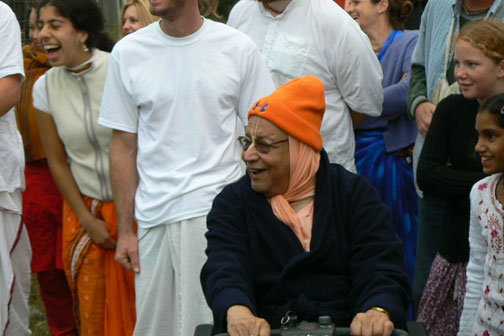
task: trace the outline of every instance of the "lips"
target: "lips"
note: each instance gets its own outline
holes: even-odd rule
[[[60,49],[61,51],[61,47],[60,45],[52,44],[44,44],[43,46],[46,52],[48,59],[51,60],[55,59],[59,54]]]
[[[465,90],[469,89],[472,85],[473,84],[465,84],[459,83],[459,85],[461,89],[461,90]]]
[[[481,159],[481,164],[484,166],[489,164],[492,159],[492,157],[486,157],[482,156]]]
[[[256,178],[260,176],[260,175],[266,171],[266,169],[251,168],[247,168],[248,173],[252,178]]]

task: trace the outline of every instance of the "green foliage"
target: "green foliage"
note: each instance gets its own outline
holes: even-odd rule
[[[29,301],[30,313],[29,321],[30,323],[30,327],[33,336],[51,336],[47,322],[45,311],[41,296],[38,282],[36,274],[33,274],[31,280],[31,289]]]
[[[219,21],[226,22],[230,11],[232,7],[237,1],[235,0],[220,0],[218,8],[218,12],[221,17],[221,18],[218,19]]]

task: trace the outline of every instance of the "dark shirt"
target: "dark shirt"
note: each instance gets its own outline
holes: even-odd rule
[[[475,129],[475,120],[479,105],[477,100],[468,100],[462,95],[451,95],[440,102],[435,111],[422,151],[419,161],[417,175],[417,182],[424,195],[428,194],[443,198],[446,200],[439,240],[439,253],[450,262],[467,262],[469,254],[468,234],[470,205],[469,200],[469,193],[474,183],[486,176],[482,171],[481,161],[474,149],[478,139],[478,135]]]

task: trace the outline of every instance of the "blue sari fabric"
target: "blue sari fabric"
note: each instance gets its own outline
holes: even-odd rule
[[[418,209],[418,197],[414,185],[413,171],[410,157],[399,157],[400,151],[386,153],[383,132],[377,131],[358,130],[356,134],[356,146],[355,159],[358,173],[371,182],[381,196],[383,201],[391,210],[395,231],[402,241],[407,269],[409,276],[413,280],[415,265]]]

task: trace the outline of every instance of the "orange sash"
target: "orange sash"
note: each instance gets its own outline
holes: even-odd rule
[[[114,260],[115,250],[105,250],[96,245],[81,225],[76,215],[68,203],[64,200],[63,215],[63,260],[65,272],[72,292],[75,313],[78,327],[81,335],[132,336],[136,319],[134,285],[134,273],[127,271]],[[102,202],[83,196],[85,202],[92,214],[106,222],[108,231],[115,240],[118,236],[115,206],[114,208],[113,202]]]
[[[45,53],[37,51],[34,44],[23,46],[25,78],[22,87],[20,103],[16,107],[16,118],[18,122],[18,128],[22,136],[23,140],[26,162],[30,162],[41,159],[46,157],[40,138],[36,111],[33,105],[32,93],[33,87],[38,78],[44,74],[50,67]]]

